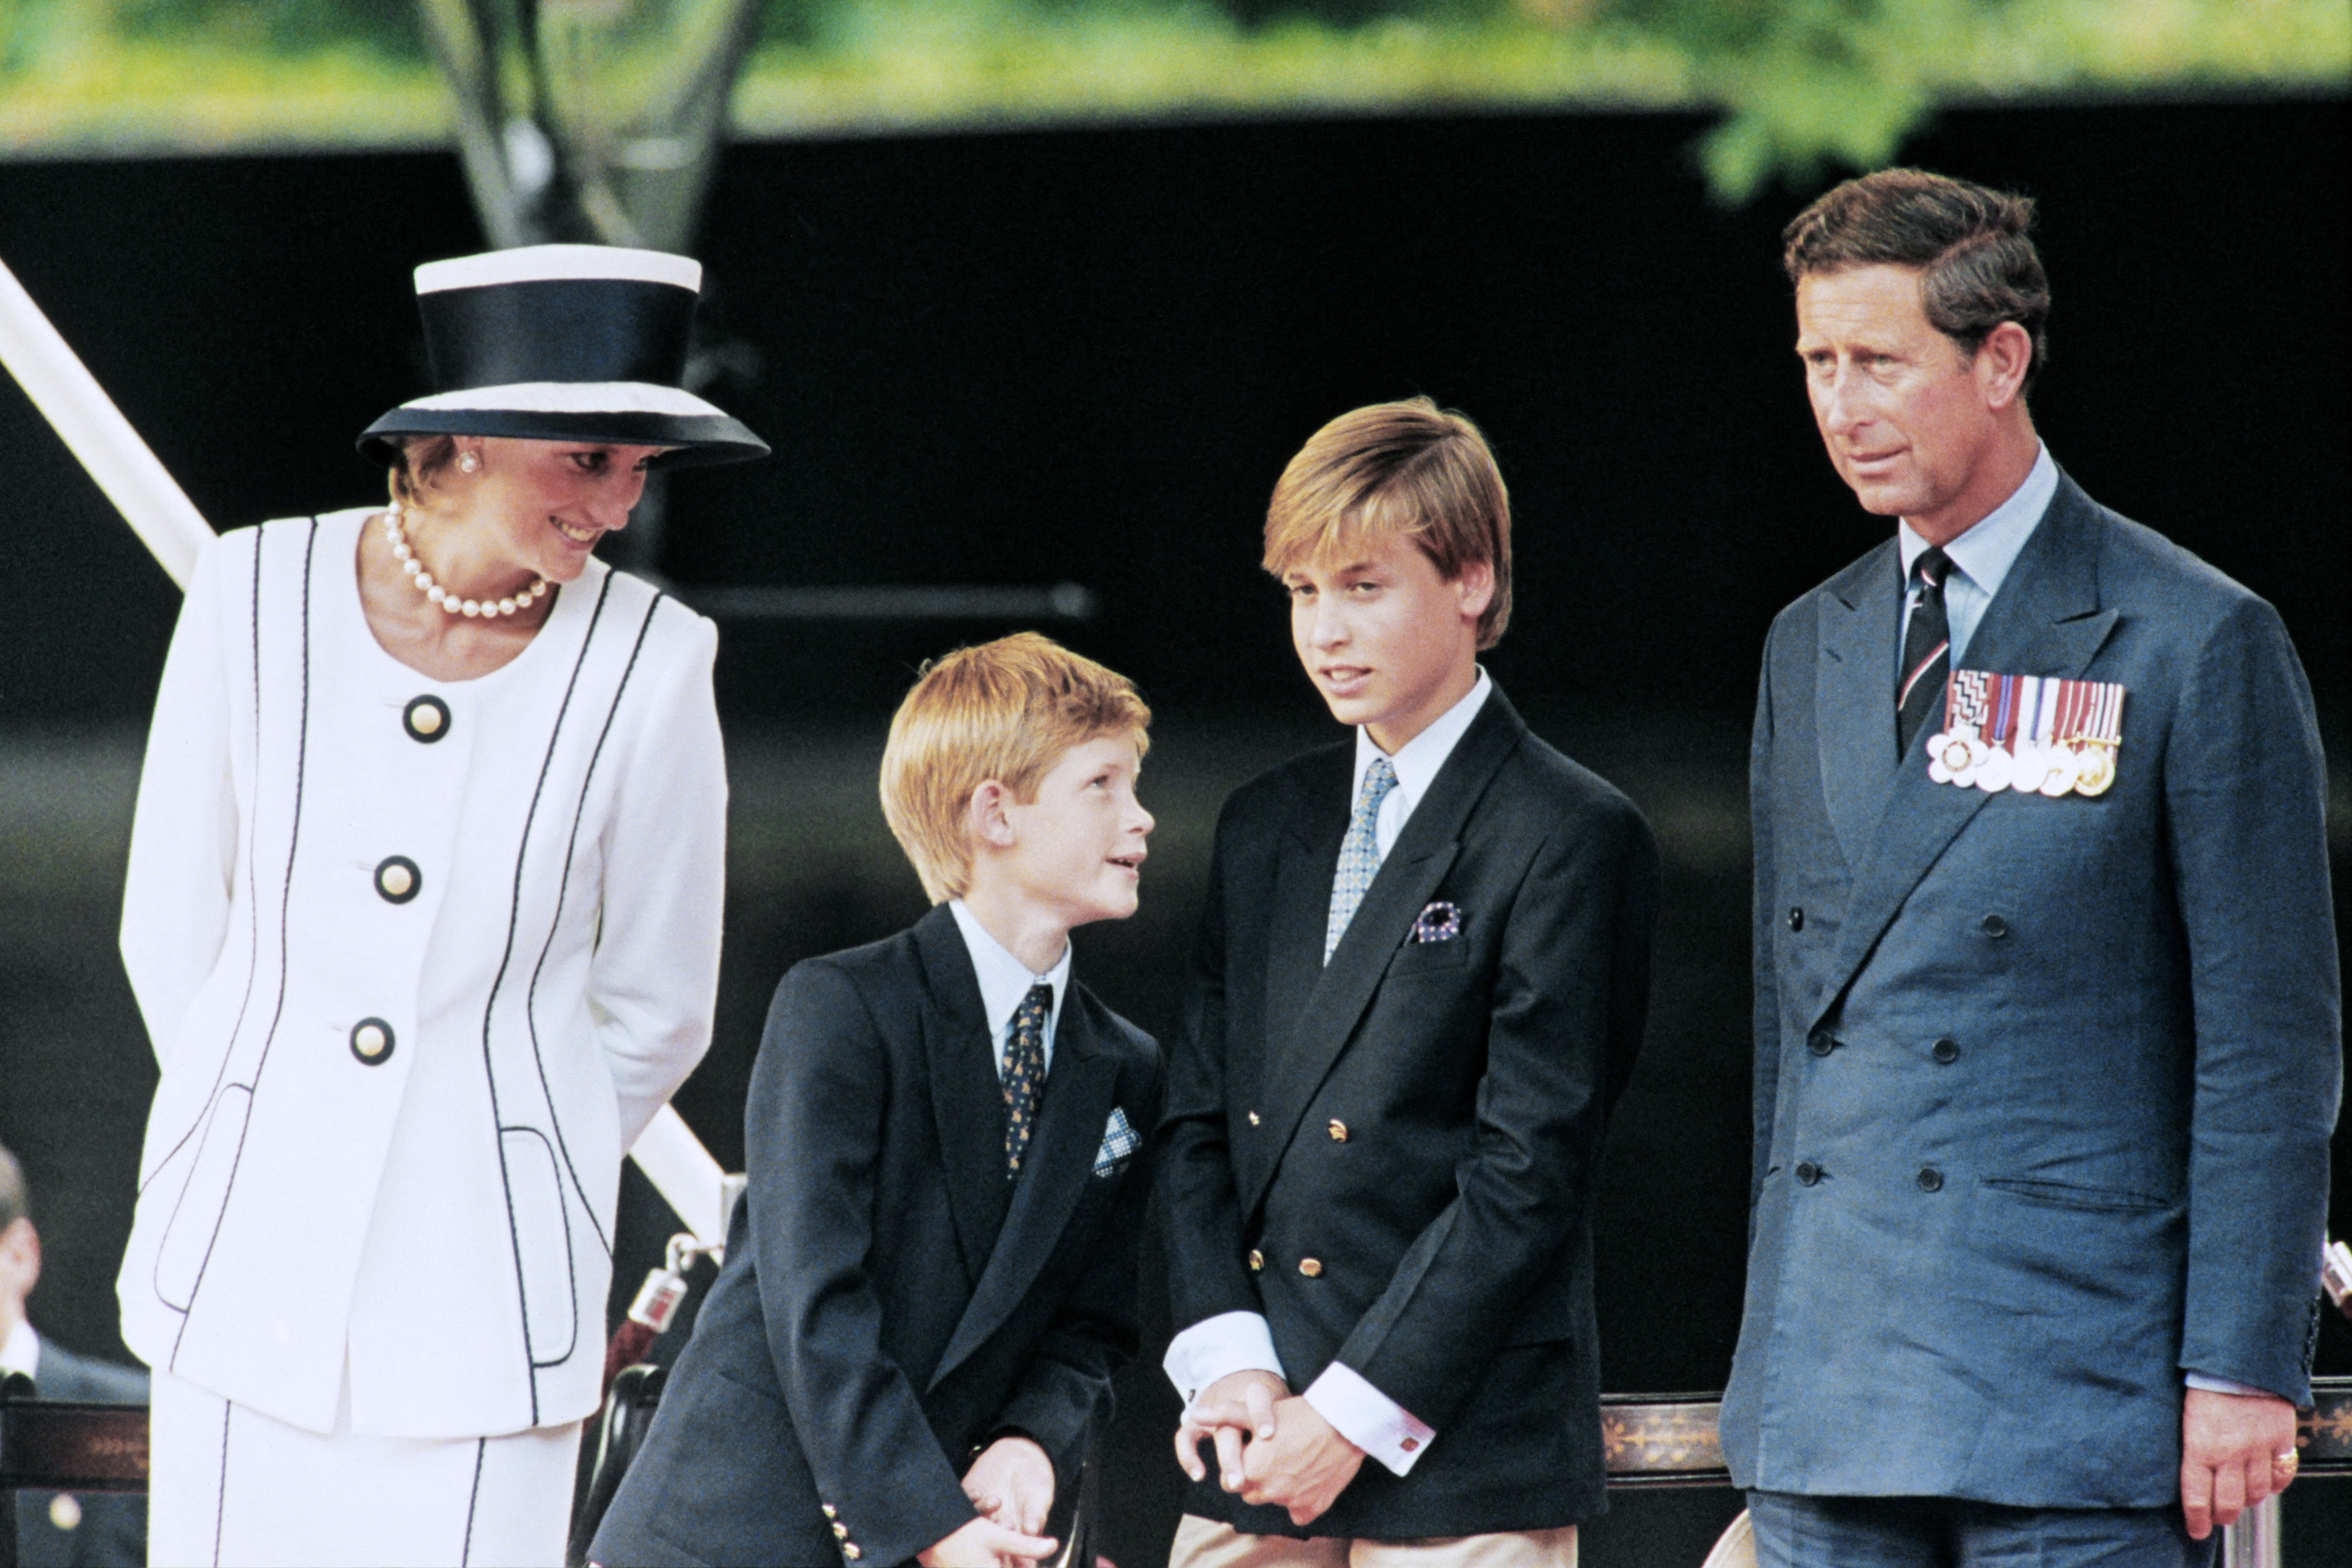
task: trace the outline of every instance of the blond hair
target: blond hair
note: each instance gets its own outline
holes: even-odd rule
[[[879,789],[885,817],[935,904],[968,892],[973,855],[964,816],[974,789],[991,779],[1002,784],[1022,801],[1031,801],[1041,779],[1070,748],[1104,737],[1133,739],[1139,757],[1148,749],[1150,712],[1129,679],[1035,632],[1021,632],[928,662],[893,718],[883,758]]]
[[[444,434],[415,435],[395,435],[385,439],[392,455],[387,478],[391,500],[404,505],[420,505],[427,492],[435,487],[441,472],[456,459],[457,450],[455,436]]]
[[[1477,624],[1477,648],[1493,647],[1507,625],[1511,606],[1509,503],[1506,487],[1483,434],[1465,417],[1420,397],[1360,408],[1334,419],[1316,433],[1286,467],[1273,493],[1265,520],[1263,568],[1278,578],[1303,563],[1357,550],[1369,538],[1409,538],[1447,581],[1456,581],[1472,563],[1488,564],[1494,574],[1494,592]]]

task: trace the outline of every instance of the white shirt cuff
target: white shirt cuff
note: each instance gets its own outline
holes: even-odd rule
[[[1308,1387],[1303,1397],[1342,1436],[1400,1479],[1410,1471],[1436,1433],[1347,1365],[1335,1360]]]
[[[2185,1384],[2188,1388],[2229,1395],[2275,1397],[2269,1390],[2193,1371],[2184,1372]]]
[[[1272,1342],[1270,1329],[1263,1314],[1237,1310],[1204,1319],[1174,1336],[1163,1358],[1162,1366],[1188,1407],[1201,1391],[1234,1372],[1260,1369],[1288,1381]]]

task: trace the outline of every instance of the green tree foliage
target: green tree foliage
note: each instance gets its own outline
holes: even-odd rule
[[[757,0],[760,41],[734,101],[738,127],[753,134],[1136,113],[1376,112],[1433,107],[1530,108],[1566,103],[1722,110],[1696,152],[1718,196],[1742,202],[1776,178],[1804,188],[1842,171],[1885,164],[1939,104],[2029,95],[2282,88],[2342,93],[2352,81],[2352,7],[2343,0]],[[12,147],[413,141],[445,133],[415,0],[0,0],[0,156]],[[503,5],[611,15],[693,0],[498,0]]]
[[[358,47],[394,59],[421,61],[426,57],[422,31],[415,6],[407,0],[113,0],[115,27],[128,38],[232,40],[283,56],[300,56],[336,47]]]

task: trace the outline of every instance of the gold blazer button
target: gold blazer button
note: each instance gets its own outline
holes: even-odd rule
[[[1317,1278],[1322,1272],[1323,1265],[1318,1260],[1310,1257],[1301,1259],[1298,1266],[1299,1273],[1309,1278]]]
[[[1349,1130],[1343,1121],[1334,1118],[1329,1121],[1328,1129],[1329,1136],[1333,1142],[1345,1143],[1349,1136]]]
[[[1247,1256],[1247,1265],[1252,1271],[1262,1271],[1265,1260],[1262,1251],[1252,1248]]]

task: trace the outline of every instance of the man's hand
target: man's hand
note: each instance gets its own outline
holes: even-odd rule
[[[1055,1477],[1051,1460],[1036,1441],[1015,1434],[997,1438],[976,1458],[962,1479],[963,1490],[984,1517],[1013,1531],[1034,1536],[1045,1527],[1054,1502]]]
[[[1290,1394],[1286,1384],[1276,1374],[1261,1370],[1246,1370],[1227,1375],[1199,1393],[1188,1407],[1174,1437],[1178,1464],[1195,1482],[1205,1479],[1206,1471],[1197,1450],[1202,1439],[1213,1439],[1218,1458],[1221,1483],[1226,1491],[1239,1491],[1244,1484],[1243,1448],[1245,1441],[1272,1439],[1276,1433],[1275,1406]]]
[[[1055,1551],[1058,1543],[1051,1538],[1021,1533],[986,1518],[977,1517],[918,1555],[917,1562],[924,1568],[1029,1568]]]
[[[2278,1469],[2278,1456],[2295,1452],[2296,1411],[2287,1400],[2266,1395],[2237,1395],[2189,1388],[2184,1400],[2180,1495],[2188,1531],[2193,1539],[2204,1540],[2215,1527],[2233,1524],[2242,1511],[2285,1489],[2294,1478],[2294,1470]]]
[[[1286,1508],[1293,1523],[1304,1526],[1326,1511],[1355,1477],[1366,1455],[1339,1434],[1303,1396],[1283,1399],[1275,1406],[1275,1434],[1250,1444],[1244,1458],[1243,1500],[1253,1504],[1273,1504]]]

